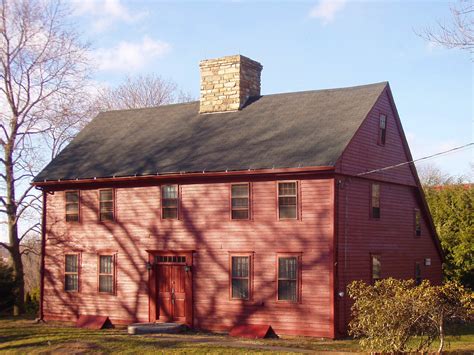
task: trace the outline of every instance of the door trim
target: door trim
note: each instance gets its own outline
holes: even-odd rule
[[[148,270],[149,306],[149,322],[159,322],[159,307],[157,307],[157,291],[158,287],[157,282],[157,264],[155,264],[155,257],[162,255],[182,255],[186,257],[186,263],[185,265],[189,267],[189,271],[186,272],[185,283],[186,302],[185,303],[186,310],[185,319],[185,324],[190,327],[193,327],[193,254],[194,250],[146,250],[148,254],[148,261],[152,266],[150,270]]]

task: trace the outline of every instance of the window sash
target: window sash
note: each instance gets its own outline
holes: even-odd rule
[[[179,203],[179,190],[178,185],[163,185],[161,189],[162,219],[178,219]]]
[[[421,214],[420,210],[416,209],[415,212],[415,236],[421,236]]]
[[[386,140],[387,116],[385,115],[380,115],[379,120],[379,143],[383,145],[385,145]]]
[[[279,219],[298,219],[298,213],[297,209],[298,203],[298,186],[297,182],[278,182],[278,215]]]
[[[250,214],[249,209],[250,211],[250,185],[246,183],[247,184],[231,184],[231,218],[239,220],[240,219],[249,219]]]
[[[64,287],[65,291],[70,292],[77,292],[79,288],[79,258],[78,254],[65,254],[64,277]]]
[[[375,183],[371,185],[371,214],[372,218],[380,218],[380,185]]]
[[[250,286],[251,264],[251,256],[232,255],[231,258],[231,268],[230,272],[231,280],[231,299],[250,300]]]
[[[80,200],[79,195],[79,191],[66,191],[65,194],[65,213],[66,221],[68,222],[79,221],[79,206]]]
[[[381,264],[380,257],[377,255],[372,255],[371,258],[372,279],[372,283],[374,283],[376,281],[381,279]]]
[[[99,215],[101,221],[105,221],[108,220],[113,221],[114,219],[114,196],[113,189],[108,189],[104,190],[99,190]]]
[[[99,292],[104,293],[114,293],[114,277],[115,261],[113,255],[99,255],[98,265],[99,273],[98,280],[98,284]]]
[[[298,288],[300,275],[299,274],[299,257],[295,256],[279,256],[278,259],[278,272],[277,299],[280,301],[285,301],[298,302]]]

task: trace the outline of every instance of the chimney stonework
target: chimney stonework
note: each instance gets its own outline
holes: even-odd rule
[[[200,92],[200,113],[210,113],[240,110],[245,104],[250,97],[260,96],[260,80],[262,68],[261,64],[246,57],[241,55],[235,55],[214,59],[204,60],[200,62],[201,83]]]

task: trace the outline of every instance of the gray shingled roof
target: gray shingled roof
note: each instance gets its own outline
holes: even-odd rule
[[[76,179],[100,177],[125,176],[187,172],[216,171],[315,166],[330,166],[334,164],[388,83],[384,82],[347,88],[267,95],[261,97],[237,112],[198,114],[199,102],[162,106],[154,108],[112,111],[101,113],[36,177],[34,181]]]

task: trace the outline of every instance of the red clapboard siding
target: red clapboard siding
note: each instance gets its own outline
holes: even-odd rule
[[[45,288],[44,310],[46,319],[74,320],[80,314],[108,315],[113,322],[149,321],[148,272],[146,268],[147,250],[194,250],[193,263],[193,303],[194,325],[200,328],[214,330],[228,330],[237,324],[271,324],[277,333],[300,334],[328,337],[333,337],[331,298],[332,294],[332,256],[334,179],[312,177],[299,180],[301,215],[298,221],[277,221],[276,181],[261,179],[252,181],[251,206],[251,221],[230,221],[230,182],[180,184],[180,220],[161,220],[159,186],[115,188],[115,222],[98,222],[98,189],[81,189],[81,221],[77,223],[65,223],[64,191],[57,191],[48,197]],[[276,302],[276,252],[302,252],[302,274],[301,303]],[[248,301],[229,300],[229,251],[254,252],[253,299]],[[97,293],[97,255],[101,252],[116,254],[116,291],[113,295]],[[74,294],[63,291],[64,256],[68,251],[81,252],[80,291]]]
[[[344,292],[344,296],[336,296],[337,331],[340,335],[345,333],[350,316],[351,301],[345,292],[348,284],[355,280],[371,281],[371,253],[379,255],[382,266],[382,277],[406,278],[414,278],[415,262],[421,262],[422,277],[439,284],[442,279],[441,258],[435,245],[433,232],[430,228],[428,218],[421,202],[416,180],[408,165],[378,173],[357,177],[359,173],[400,163],[409,160],[409,156],[405,150],[402,139],[402,129],[395,115],[387,90],[385,90],[355,135],[336,165],[336,172],[344,175],[336,175],[337,261],[337,278],[336,293]],[[375,181],[380,182],[380,197],[381,219],[370,219],[370,186]],[[382,146],[378,144],[379,114],[387,115],[387,129],[386,144]],[[420,209],[422,216],[422,235],[415,238],[414,217],[414,209]],[[424,266],[424,258],[431,258],[431,266]]]

